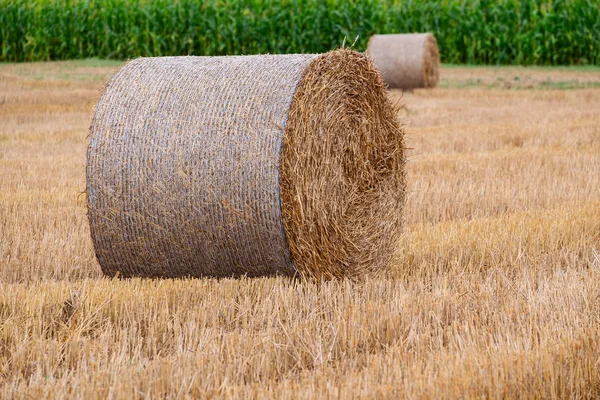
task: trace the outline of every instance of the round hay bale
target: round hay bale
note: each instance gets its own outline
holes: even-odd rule
[[[86,167],[89,221],[96,255],[104,273],[109,275],[154,277],[299,275],[321,279],[356,276],[383,269],[390,263],[400,231],[405,192],[403,132],[377,70],[365,55],[344,49],[321,55],[275,55],[224,57],[166,57],[137,59],[124,65],[106,86],[91,125]]]
[[[424,34],[400,34],[374,35],[369,39],[367,52],[372,59],[375,65],[381,72],[384,82],[391,88],[410,89],[435,87],[439,80],[439,72],[440,62],[437,41],[432,34],[426,33]]]

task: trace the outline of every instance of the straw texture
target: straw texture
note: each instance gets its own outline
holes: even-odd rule
[[[318,152],[338,146],[334,136],[349,128],[358,130],[339,139],[348,143],[367,132],[361,126],[381,125],[381,121],[365,121],[364,118],[389,118],[395,151],[401,150],[388,174],[398,174],[392,179],[403,183],[402,136],[376,71],[365,56],[345,49],[320,56],[298,55],[223,57],[170,57],[137,59],[125,65],[108,84],[99,103],[91,126],[87,160],[88,215],[96,255],[103,270],[107,275],[157,277],[210,276],[216,277],[302,274],[315,277],[356,276],[364,268],[364,260],[354,265],[353,256],[327,266],[301,262],[312,257],[306,246],[293,246],[295,234],[307,222],[294,216],[286,219],[282,214],[287,200],[306,189],[291,174],[302,174],[302,182],[316,182],[307,190],[324,183],[336,185],[355,180],[342,177],[340,182],[325,182],[331,174],[319,175],[328,157]],[[360,79],[374,80],[379,104],[371,105],[367,97],[354,103],[352,109],[332,104],[324,109],[321,96],[314,113],[301,120],[311,96],[323,89],[317,85],[337,83],[336,95],[329,101],[338,101],[342,92],[349,99],[362,96],[363,90],[372,86],[361,84]],[[286,142],[286,150],[282,149],[284,136],[294,137],[313,134],[316,147],[299,149],[294,146],[310,144]],[[376,234],[372,238],[381,259],[389,259],[392,248]],[[347,152],[350,148],[345,145],[339,148],[336,164],[364,162]],[[353,109],[383,106],[389,114],[362,113]],[[379,217],[363,213],[349,212],[349,220]],[[341,114],[356,118],[357,124],[339,124]],[[300,203],[292,203],[290,210],[309,205],[311,201],[304,197]],[[333,253],[330,247],[315,246],[311,251]],[[394,224],[389,234],[395,239],[400,224]],[[314,163],[296,154],[312,153]],[[403,189],[394,195],[399,205],[403,199]],[[329,210],[323,209],[318,218],[328,219]],[[283,169],[284,160],[296,168]],[[357,70],[358,65],[367,70],[367,74]],[[288,116],[296,122],[288,127]],[[335,201],[332,197],[327,204],[330,208]],[[284,190],[279,181],[288,183]],[[373,264],[381,268],[383,261]],[[312,234],[324,233],[313,229]]]
[[[295,266],[301,274],[318,278],[353,277],[385,270],[390,263],[398,240],[406,188],[403,131],[396,118],[397,112],[388,100],[385,88],[378,71],[364,54],[341,50],[314,60],[308,68],[296,92],[285,132],[281,166],[281,188],[284,223]]]
[[[384,82],[391,88],[410,89],[435,87],[439,80],[439,68],[440,62],[437,42],[433,34],[405,34],[373,35],[369,40],[367,52],[373,60],[376,66],[381,72]]]

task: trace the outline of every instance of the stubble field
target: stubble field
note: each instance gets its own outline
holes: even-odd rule
[[[90,61],[0,65],[0,398],[150,398],[234,396],[249,398],[430,398],[463,397],[507,398],[600,397],[600,70],[596,68],[443,68],[440,88],[409,93],[391,92],[389,96],[405,105],[399,114],[407,129],[409,191],[404,236],[398,244],[398,257],[387,277],[359,282],[310,283],[283,279],[201,280],[111,280],[103,278],[92,249],[85,209],[85,154],[89,122],[104,82],[120,64],[116,62]]]

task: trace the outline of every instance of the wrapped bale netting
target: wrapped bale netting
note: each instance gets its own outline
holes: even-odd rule
[[[377,70],[365,55],[344,49],[321,55],[279,55],[220,57],[166,57],[137,59],[123,66],[106,86],[91,124],[87,163],[88,214],[95,251],[103,271],[108,275],[157,277],[298,275],[318,278],[351,277],[383,269],[390,264],[400,230],[405,188],[403,132]]]
[[[384,82],[391,88],[407,89],[435,87],[438,83],[440,62],[437,42],[433,34],[400,34],[374,35],[369,39],[367,52],[382,75]]]

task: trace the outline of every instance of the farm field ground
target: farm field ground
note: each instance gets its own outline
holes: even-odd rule
[[[210,280],[110,280],[103,277],[93,254],[85,210],[85,155],[89,122],[105,81],[120,63],[85,59],[85,61],[0,65],[0,398],[151,398],[233,396],[248,398],[445,398],[449,397],[522,398],[600,397],[600,68],[443,67],[440,88],[403,94],[391,90],[390,97],[404,105],[399,114],[407,130],[409,194],[405,217],[405,233],[398,245],[398,255],[389,276],[358,283],[334,282],[319,284],[278,279]]]

